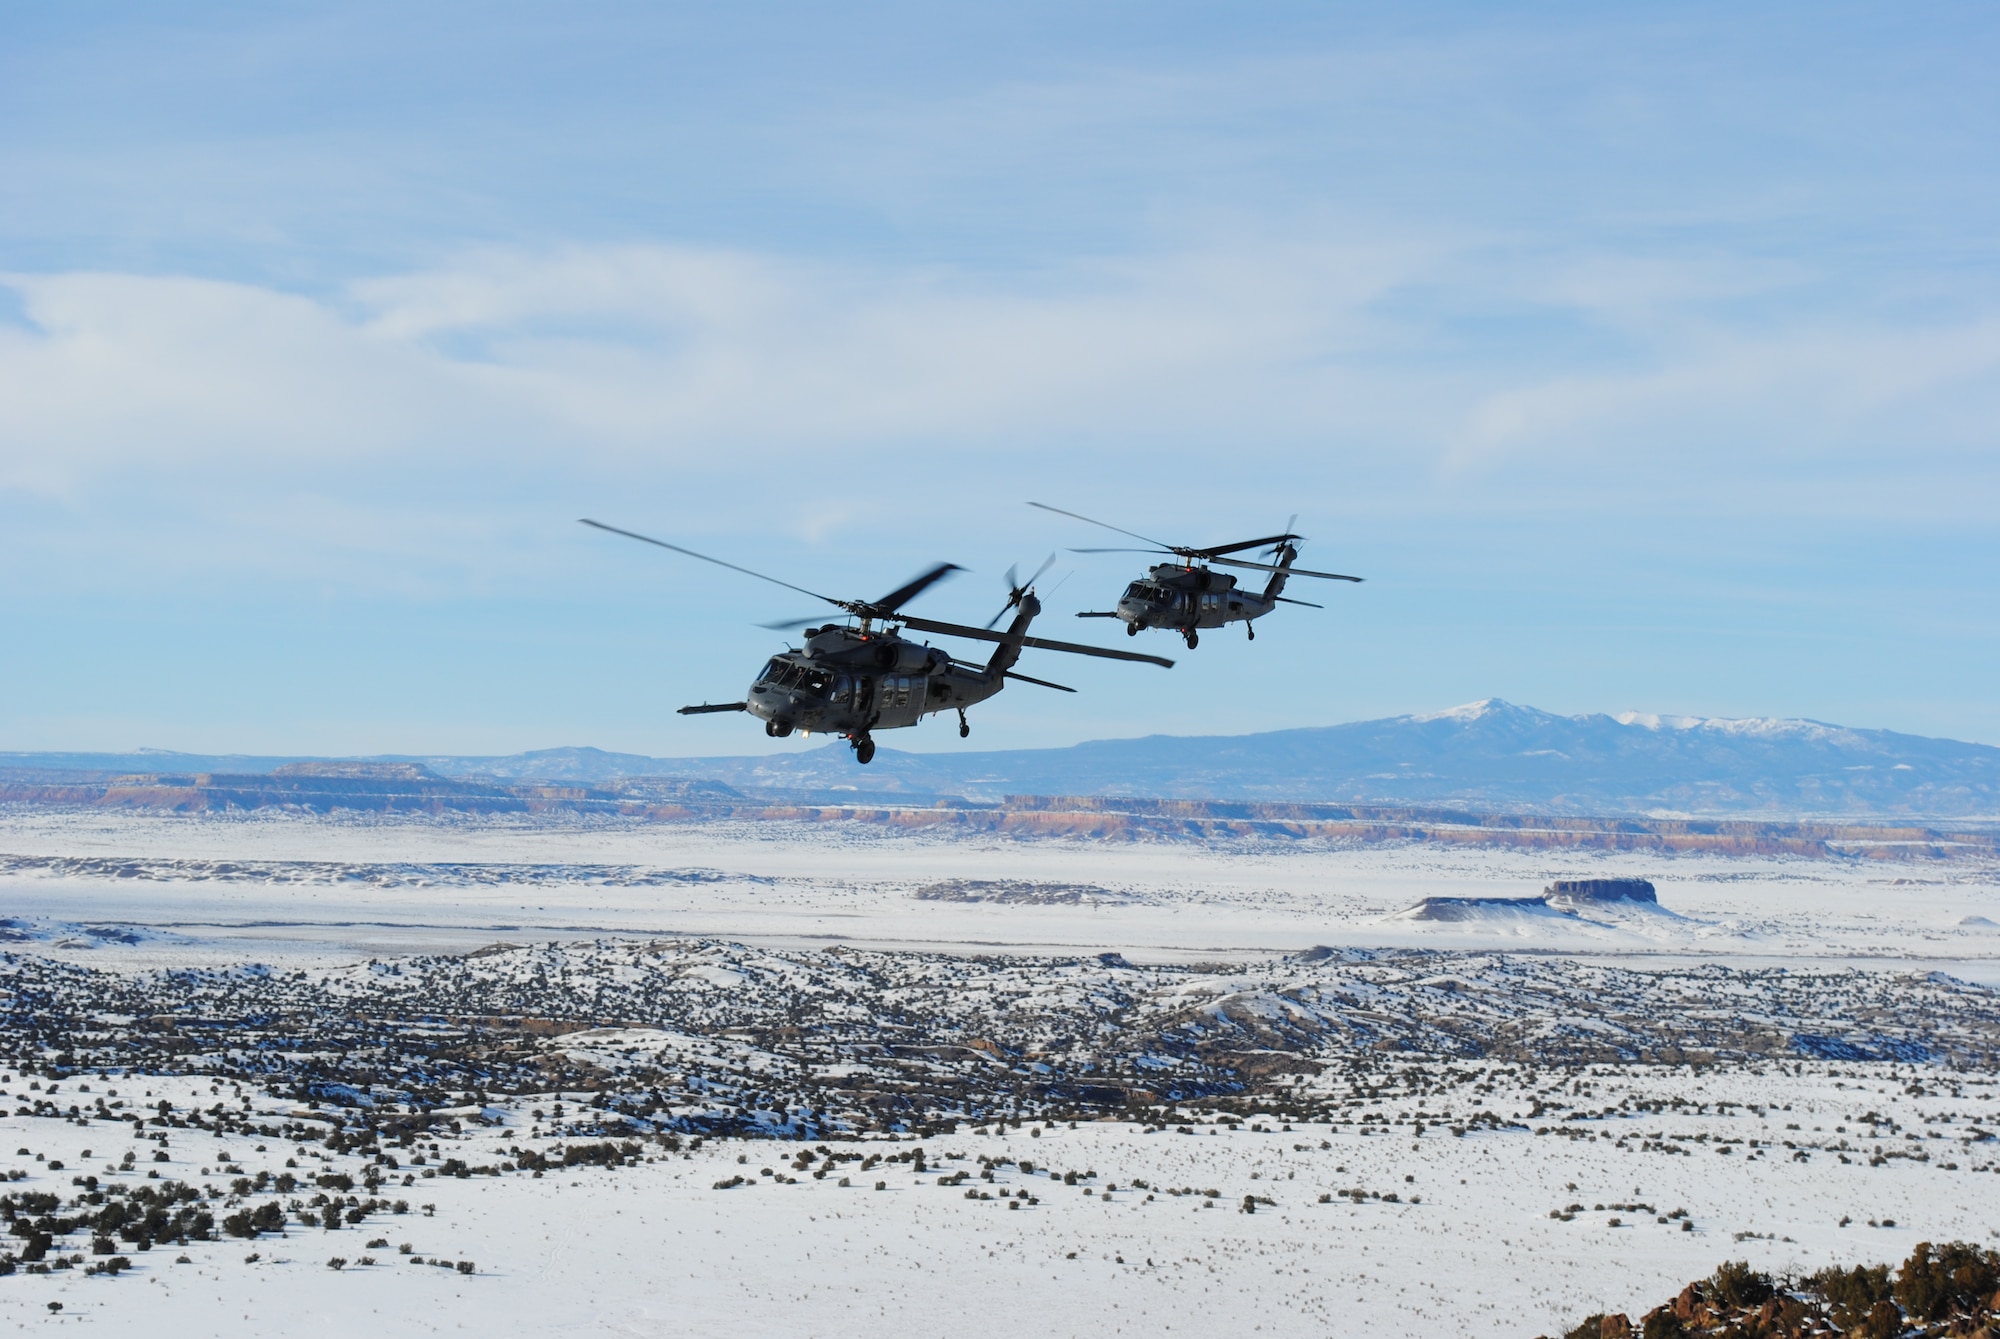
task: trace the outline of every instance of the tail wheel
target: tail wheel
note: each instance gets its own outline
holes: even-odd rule
[[[876,748],[872,738],[864,737],[854,742],[854,749],[857,762],[863,765],[870,763],[875,755]]]

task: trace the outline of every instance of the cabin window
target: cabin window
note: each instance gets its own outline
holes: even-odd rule
[[[812,695],[824,697],[833,682],[832,676],[823,670],[809,670],[803,674],[803,687]]]

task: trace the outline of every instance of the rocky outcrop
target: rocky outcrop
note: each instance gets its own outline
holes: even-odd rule
[[[1657,905],[1657,891],[1650,881],[1638,878],[1557,879],[1547,887],[1544,894],[1547,904],[1559,910],[1571,910],[1589,906],[1625,903]]]
[[[1808,1276],[1778,1280],[1753,1270],[1744,1261],[1723,1265],[1712,1277],[1689,1284],[1674,1300],[1647,1311],[1636,1325],[1626,1314],[1594,1314],[1564,1333],[1563,1339],[1691,1339],[1714,1336],[1748,1339],[1790,1339],[1842,1335],[1863,1339],[1912,1339],[1916,1336],[1950,1336],[1954,1339],[1997,1339],[2000,1326],[2000,1254],[1971,1243],[1957,1242],[1935,1246],[1923,1242],[1893,1274],[1889,1266],[1830,1267]]]

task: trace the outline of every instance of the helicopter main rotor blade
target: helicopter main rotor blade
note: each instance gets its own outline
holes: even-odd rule
[[[1282,571],[1293,576],[1302,576],[1346,581],[1356,583],[1363,582],[1364,578],[1348,575],[1327,573],[1291,567],[1286,569],[1275,565],[1244,560],[1224,558],[1217,558],[1212,560],[1215,564],[1274,572]]]
[[[1213,559],[1222,555],[1252,548],[1257,548],[1298,539],[1302,537],[1288,532],[1283,534],[1234,543],[1204,548],[1193,548],[1176,551],[1184,554],[1209,558]]]
[[[1090,554],[1115,553],[1129,553],[1152,554],[1163,556],[1179,556],[1175,550],[1167,549],[1097,548],[1070,548],[1068,552]]]
[[[611,533],[630,538],[679,553],[787,588],[845,609],[850,602],[829,597],[768,575],[661,540],[605,524],[589,518],[580,518],[580,523]]]
[[[759,623],[754,625],[762,629],[774,631],[788,631],[801,629],[809,624],[820,621],[824,616],[816,615],[803,618],[798,618],[772,622]]]
[[[1139,539],[1163,549],[1172,549],[1168,545],[1138,533],[1066,510],[1031,501],[1028,505],[1059,514]]]
[[[1069,693],[1074,693],[1078,690],[1062,685],[1022,674],[1011,670],[1004,671],[1004,678],[1018,680]]]
[[[1022,639],[1022,646],[1098,657],[1153,664],[1170,669],[1175,662],[1166,658],[1145,654],[1027,637]],[[909,628],[947,635],[961,636],[996,643],[1008,640],[1006,634],[962,625],[912,617],[899,617],[899,621]]]
[[[891,613],[938,581],[952,573],[964,570],[959,565],[946,562],[937,565],[875,602],[872,608]]]

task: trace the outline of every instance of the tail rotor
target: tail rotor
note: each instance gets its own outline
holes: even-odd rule
[[[1295,545],[1299,538],[1293,531],[1299,514],[1293,513],[1284,528],[1284,535],[1264,551],[1264,556],[1275,562],[1282,561],[1285,550],[1290,546],[1295,558],[1297,551]]]
[[[986,630],[991,630],[1012,611],[1018,608],[1035,583],[1054,563],[1057,555],[1052,552],[1038,569],[1024,582],[1019,582],[1017,565],[1010,565],[1005,578],[1010,590],[1007,602],[985,626]]]

